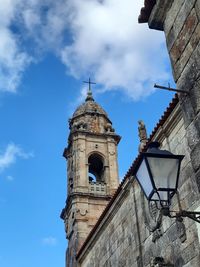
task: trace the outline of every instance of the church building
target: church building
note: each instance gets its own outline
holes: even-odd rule
[[[138,155],[120,184],[119,183],[117,157],[117,146],[120,140],[120,136],[116,134],[108,116],[101,106],[94,101],[90,86],[84,103],[77,108],[69,122],[70,131],[67,147],[64,151],[64,156],[67,160],[67,185],[68,189],[66,204],[60,216],[64,221],[68,247],[66,253],[66,267],[190,267],[200,267],[200,144],[200,0],[145,0],[139,18],[139,23],[148,23],[149,29],[160,30],[165,32],[167,47],[171,62],[177,93],[159,120],[151,134],[147,137],[144,123],[139,121],[139,132],[140,142]],[[168,210],[160,208],[156,201],[148,201],[137,179],[138,165],[144,153],[148,152],[148,143],[159,142],[161,150],[176,155],[184,155],[180,169],[178,187],[174,194],[168,194],[170,201],[170,206]]]

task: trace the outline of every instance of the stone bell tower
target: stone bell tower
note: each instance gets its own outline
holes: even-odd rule
[[[120,140],[120,136],[116,134],[106,113],[94,100],[92,94],[90,86],[91,84],[89,79],[89,89],[84,103],[77,108],[69,122],[70,133],[68,139],[68,146],[64,151],[64,156],[67,160],[68,191],[66,205],[61,214],[61,217],[64,221],[65,225],[66,237],[68,240],[68,246],[66,254],[66,267],[72,267],[76,266],[76,255],[81,246],[89,233],[94,226],[101,214],[117,188],[119,184],[117,157],[117,146]]]

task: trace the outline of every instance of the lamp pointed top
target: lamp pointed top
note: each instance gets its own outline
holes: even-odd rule
[[[94,101],[94,99],[92,95],[91,84],[96,84],[96,83],[91,81],[89,77],[89,80],[87,81],[82,81],[85,83],[89,84],[87,95],[86,99],[84,100],[86,101],[90,101],[88,100]]]

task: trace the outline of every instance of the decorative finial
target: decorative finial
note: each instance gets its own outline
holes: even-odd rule
[[[89,86],[86,99],[85,101],[90,101],[88,100],[94,101],[94,99],[92,95],[91,84],[97,84],[93,82],[91,82],[90,77],[88,81],[83,81],[84,83],[88,83],[89,85]]]
[[[141,120],[138,121],[139,126],[138,129],[140,141],[139,149],[138,149],[140,153],[142,151],[148,140],[146,128],[144,122]]]

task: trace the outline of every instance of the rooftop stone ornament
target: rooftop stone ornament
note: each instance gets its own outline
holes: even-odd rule
[[[139,152],[143,152],[141,151],[143,150],[145,146],[148,141],[147,133],[145,124],[144,124],[143,120],[139,120],[138,123],[139,124],[138,129],[138,134],[140,141],[139,147],[138,148]]]

